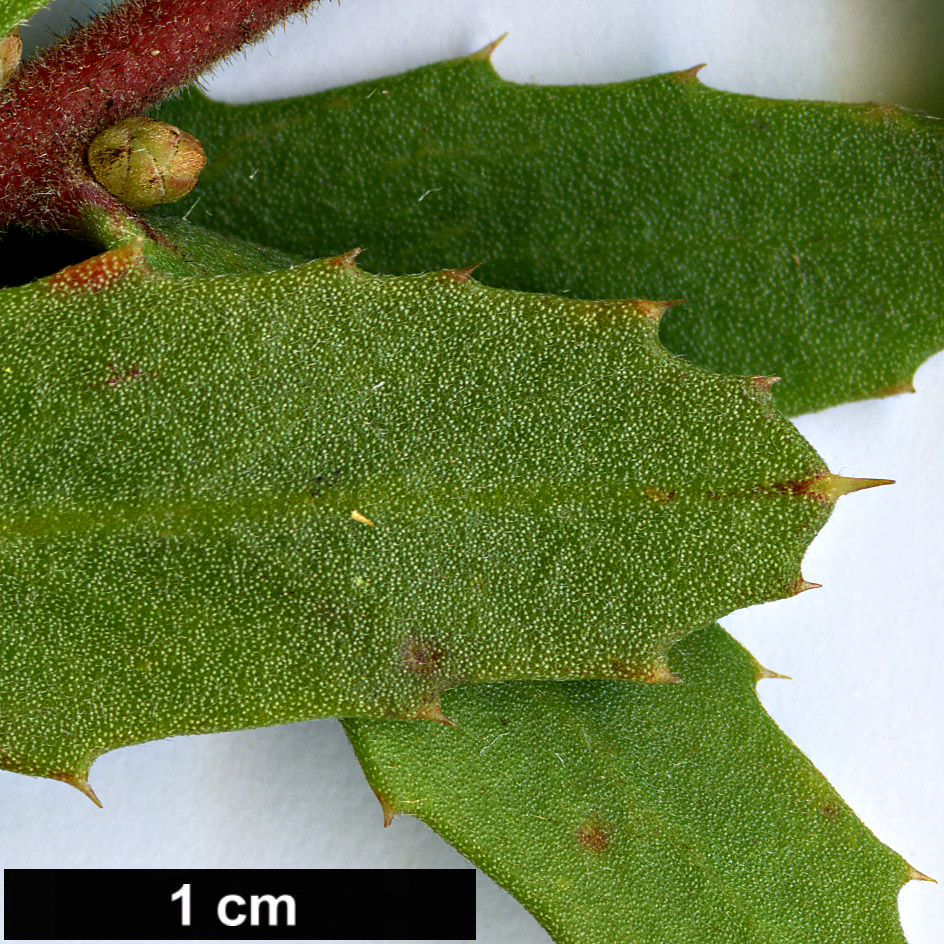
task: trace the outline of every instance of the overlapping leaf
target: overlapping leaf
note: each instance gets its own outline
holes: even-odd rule
[[[522,901],[561,944],[852,944],[903,944],[895,901],[899,888],[914,874],[902,859],[878,841],[764,712],[753,689],[764,670],[719,626],[695,632],[673,649],[669,660],[685,685],[651,686],[617,682],[527,683],[463,687],[447,694],[444,705],[459,725],[453,729],[406,723],[346,721],[345,726],[373,788],[381,798],[388,816],[404,811],[423,819]]]
[[[93,757],[112,747],[169,734],[251,726],[321,715],[440,718],[439,692],[459,683],[517,678],[669,678],[665,654],[673,641],[721,612],[803,590],[799,559],[843,485],[774,408],[763,381],[715,376],[666,353],[656,338],[660,304],[634,301],[591,303],[491,289],[458,272],[382,278],[358,271],[349,256],[261,274],[176,278],[148,267],[139,241],[0,295],[0,467],[4,542],[0,571],[0,751],[4,767],[80,780]]]
[[[792,414],[907,388],[916,367],[944,342],[944,123],[886,106],[779,101],[717,91],[700,83],[692,70],[610,85],[557,87],[520,85],[502,80],[481,54],[302,98],[241,106],[214,103],[194,93],[164,106],[162,116],[198,135],[211,158],[197,192],[175,210],[212,228],[311,256],[365,245],[364,266],[376,271],[407,272],[482,261],[481,280],[498,286],[590,298],[685,296],[690,304],[663,324],[663,341],[669,349],[718,372],[780,374],[774,402]]]

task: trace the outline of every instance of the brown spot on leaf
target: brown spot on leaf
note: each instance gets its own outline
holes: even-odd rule
[[[140,366],[135,364],[123,371],[119,368],[117,364],[113,363],[109,365],[110,374],[101,382],[105,387],[115,388],[143,377],[149,379],[156,378],[159,374],[158,369],[152,369],[147,371],[143,370]]]
[[[822,816],[828,820],[833,821],[839,817],[841,810],[836,804],[831,801],[826,801],[819,805],[819,811]]]
[[[674,498],[676,494],[674,491],[670,492],[658,487],[652,486],[643,489],[643,495],[652,502],[661,503],[667,502]]]
[[[410,637],[403,643],[400,653],[403,664],[406,670],[411,673],[422,677],[439,676],[443,673],[445,661],[445,652],[440,646],[428,639],[421,637]]]
[[[578,843],[587,850],[596,853],[603,852],[608,846],[610,841],[608,829],[598,819],[591,819],[581,825],[577,832]]]

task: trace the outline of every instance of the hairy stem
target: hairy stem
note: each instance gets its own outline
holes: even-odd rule
[[[86,145],[97,132],[118,120],[139,113],[162,100],[217,61],[257,38],[279,20],[308,6],[311,0],[131,0],[84,25],[38,58],[27,63],[0,93],[0,230],[15,222],[36,228],[74,230],[84,209],[96,206],[112,214],[127,216],[129,212],[91,178],[82,160]]]

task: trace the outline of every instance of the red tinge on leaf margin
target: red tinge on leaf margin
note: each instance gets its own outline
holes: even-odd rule
[[[134,272],[142,272],[148,271],[144,256],[144,237],[138,236],[123,245],[90,258],[61,270],[46,278],[46,285],[52,290],[58,292],[80,292],[99,291]]]
[[[328,261],[342,268],[354,268],[356,259],[363,251],[362,247],[356,247],[332,258]]]
[[[478,262],[463,268],[455,269],[448,269],[444,270],[445,274],[456,281],[463,282],[471,280],[472,273],[483,264]]]
[[[631,304],[638,314],[651,321],[658,323],[666,311],[675,306],[685,303],[687,299],[682,298],[671,300],[655,300],[635,299],[631,300]]]

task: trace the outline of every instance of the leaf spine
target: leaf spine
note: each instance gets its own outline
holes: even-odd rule
[[[658,301],[656,300],[633,299],[630,303],[636,312],[648,321],[658,324],[665,312],[671,308],[684,303],[688,300],[680,297],[679,299]]]
[[[351,517],[353,520],[374,528],[374,523],[359,511],[355,509],[351,512]]]
[[[917,870],[909,864],[908,866],[909,872],[907,881],[925,881],[937,884],[937,880]]]
[[[810,582],[801,577],[794,585],[790,595],[795,596],[812,589],[822,588],[822,584]]]
[[[457,727],[456,723],[445,715],[442,709],[438,694],[428,702],[417,708],[413,714],[408,720],[424,720],[437,722],[452,727]]]
[[[383,822],[384,828],[389,828],[398,812],[384,795],[378,791],[374,791],[376,798],[380,804],[383,816]]]
[[[658,684],[673,683],[681,683],[682,679],[673,673],[665,662],[654,665],[648,675],[644,676],[641,680],[646,683]]]
[[[760,375],[750,377],[749,380],[752,386],[758,391],[766,393],[770,391],[774,384],[779,382],[783,379],[778,376],[766,376]]]
[[[912,377],[899,383],[890,385],[879,389],[870,396],[873,398],[884,398],[901,394],[912,394],[916,392]]]
[[[673,73],[673,77],[679,82],[687,84],[701,84],[698,78],[698,74],[702,69],[706,67],[707,63],[702,63],[684,70],[679,70]]]
[[[356,267],[354,262],[363,251],[363,247],[356,247],[336,256],[330,258],[328,262],[338,267],[347,269]]]
[[[497,47],[503,42],[508,35],[507,31],[483,47],[469,54],[467,58],[474,60],[482,60],[490,63],[492,55]]]
[[[894,480],[862,478],[855,478],[835,475],[831,473],[826,474],[813,480],[806,491],[824,499],[830,503],[845,495],[854,492],[880,486],[894,484]]]
[[[80,792],[91,800],[94,804],[101,809],[103,805],[89,784],[87,779],[87,775],[69,774],[61,774],[53,778],[76,788]]]
[[[444,274],[458,282],[463,282],[470,281],[473,272],[484,263],[478,262],[463,268],[455,269],[448,269],[444,270]]]
[[[782,674],[769,669],[755,661],[756,668],[755,671],[755,681],[758,681],[766,679],[775,679],[792,680],[792,677],[787,675]]]

